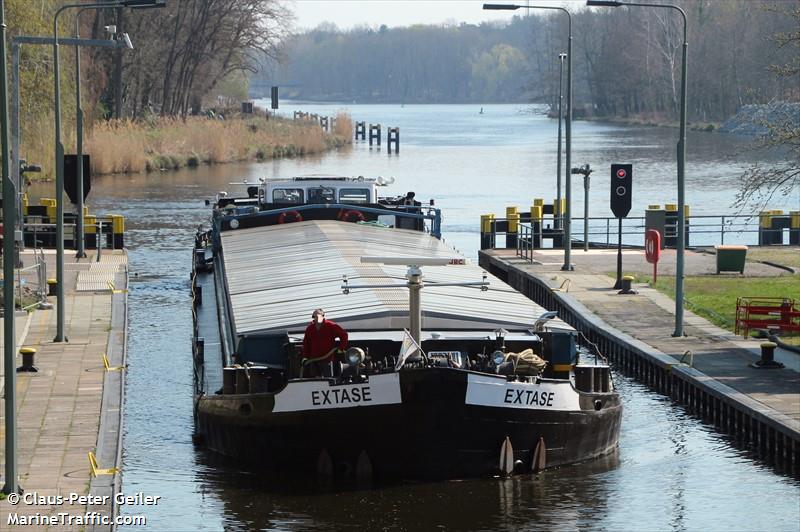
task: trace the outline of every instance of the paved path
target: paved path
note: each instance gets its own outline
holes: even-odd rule
[[[519,270],[544,279],[551,285],[559,286],[568,278],[567,292],[608,324],[666,354],[678,359],[687,351],[693,352],[693,367],[716,380],[790,418],[793,430],[800,432],[800,355],[787,351],[779,353],[778,359],[787,361],[787,369],[767,370],[754,369],[748,365],[760,358],[759,340],[746,340],[716,326],[688,311],[685,312],[685,338],[672,338],[675,320],[673,300],[644,284],[634,286],[639,295],[620,295],[613,288],[614,280],[605,273],[616,270],[616,252],[592,251],[586,254],[581,250],[573,251],[575,272],[564,272],[560,270],[563,251],[546,250],[534,253],[535,264],[516,257],[513,250],[489,250],[490,255]],[[687,256],[687,275],[706,273],[707,265],[705,259],[689,252]],[[635,270],[644,252],[631,250],[624,255],[625,272]],[[784,275],[785,271],[757,264],[761,274],[772,268],[772,275]]]
[[[53,343],[56,330],[56,310],[36,310],[30,315],[28,329],[22,345],[37,348],[35,363],[39,373],[20,373],[17,380],[18,458],[19,484],[26,492],[41,495],[87,495],[90,483],[88,452],[100,452],[98,446],[101,412],[107,405],[103,404],[104,381],[107,377],[104,369],[102,355],[109,352],[109,338],[114,337],[111,318],[112,293],[108,290],[76,292],[77,275],[67,275],[65,317],[65,332],[69,342]],[[8,526],[9,512],[19,515],[54,515],[60,512],[83,516],[87,510],[87,502],[73,504],[54,504],[50,501],[35,505],[20,504],[13,506],[7,501],[0,501],[0,530],[79,530],[92,528],[78,525],[32,526]],[[107,260],[122,265],[115,280],[122,285],[125,281],[125,255],[104,255],[102,263]],[[4,416],[0,411],[0,448],[5,445]],[[112,364],[119,364],[123,351],[118,347],[111,352]],[[68,270],[77,271],[89,263],[85,258],[80,264],[70,264]],[[116,457],[116,441],[113,453],[103,452],[104,456]],[[111,467],[114,463],[101,463],[100,467]],[[1,457],[0,468],[4,467],[5,456]]]

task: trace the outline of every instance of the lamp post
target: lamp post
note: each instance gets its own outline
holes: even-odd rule
[[[678,5],[625,2],[613,0],[587,0],[587,6],[617,7],[622,6],[651,7],[674,9],[680,13],[683,25],[682,65],[679,139],[677,145],[677,194],[678,208],[677,219],[678,223],[677,232],[675,299],[675,329],[672,336],[679,337],[684,335],[683,319],[684,315],[684,266],[685,244],[685,172],[687,105],[687,56],[688,42],[687,38],[688,28],[686,13]]]
[[[507,4],[483,4],[483,9],[488,10],[544,9],[561,11],[567,15],[568,23],[567,75],[567,106],[566,129],[566,148],[565,197],[566,203],[563,222],[564,238],[564,263],[561,269],[565,271],[570,271],[574,269],[571,263],[571,180],[569,172],[571,165],[571,145],[572,137],[571,133],[572,119],[572,31],[571,16],[569,11],[563,7]]]
[[[25,171],[32,171],[34,167],[30,165],[21,165],[19,154],[20,139],[19,122],[19,58],[21,44],[50,45],[53,39],[46,37],[17,35],[12,40],[13,86],[12,90],[11,133],[13,154],[11,161],[12,190],[16,187],[15,209],[4,208],[5,219],[11,221],[15,216],[19,222],[17,231],[20,235],[22,231],[22,213],[20,200],[22,187],[21,174]],[[16,479],[16,413],[15,406],[16,374],[15,367],[16,345],[12,342],[4,345],[4,384],[6,392],[5,398],[6,470],[7,483],[3,489],[5,493],[17,492],[17,480],[8,483],[8,479]],[[58,39],[62,43],[68,45],[85,46],[120,47],[120,42],[85,39]],[[13,313],[4,317],[5,327],[12,327],[4,333],[10,338],[14,338],[13,329]],[[13,307],[13,283],[10,283],[11,292],[9,305]],[[12,242],[12,237],[6,236],[8,242]],[[13,265],[11,265],[11,274],[13,279]]]
[[[124,7],[164,7],[164,0],[120,0],[116,2],[80,4],[66,4],[57,10],[53,18],[53,35],[55,118],[55,125],[56,187],[55,196],[57,204],[56,221],[56,240],[57,252],[56,257],[57,297],[57,329],[54,342],[65,342],[64,328],[65,316],[64,301],[64,244],[63,203],[64,185],[63,162],[63,146],[61,142],[60,89],[59,50],[58,27],[58,16],[67,9],[102,9]],[[78,181],[82,183],[82,174]],[[83,216],[82,212],[78,215]]]
[[[555,228],[560,228],[562,223],[560,218],[564,215],[561,211],[561,161],[562,129],[563,114],[562,113],[562,103],[563,99],[562,90],[563,72],[564,60],[568,54],[563,53],[559,53],[558,57],[560,62],[559,69],[559,85],[558,108],[558,143],[557,166],[557,188],[556,201],[558,208],[558,218],[555,223]]]
[[[86,258],[84,234],[84,192],[83,169],[83,113],[81,105],[81,69],[80,46],[76,44],[75,49],[75,59],[76,65],[75,69],[76,89],[76,167],[77,209],[75,238],[77,241],[77,247],[76,258]],[[79,23],[80,15],[87,10],[82,8],[75,16],[75,38],[80,39]]]
[[[14,242],[16,207],[15,189],[10,170],[10,163],[8,125],[7,79],[6,28],[4,10],[4,0],[0,0],[0,76],[0,138],[2,165],[3,249],[4,256],[3,265],[4,282],[3,293],[4,313],[3,317],[4,327],[4,408],[6,423],[12,430],[5,429],[6,478],[2,491],[6,494],[17,491],[17,481],[16,460],[11,458],[16,456],[16,381],[15,362],[16,350],[14,286]]]

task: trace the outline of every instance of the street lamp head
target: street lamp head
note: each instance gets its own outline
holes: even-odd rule
[[[594,7],[617,7],[625,5],[623,2],[615,0],[587,0],[587,6]]]
[[[517,10],[522,6],[510,4],[483,4],[483,10]]]
[[[559,53],[558,56],[561,61],[563,61],[567,56],[567,54],[565,53]]]
[[[123,48],[132,49],[134,48],[132,43],[127,33],[122,33],[120,36],[120,47]]]
[[[121,0],[117,3],[122,7],[128,7],[136,9],[161,8],[166,6],[165,0]]]

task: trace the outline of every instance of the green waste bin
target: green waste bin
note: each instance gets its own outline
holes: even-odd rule
[[[728,272],[737,271],[743,275],[744,271],[746,255],[748,247],[744,245],[715,245],[716,255],[716,273],[718,274],[724,271]]]

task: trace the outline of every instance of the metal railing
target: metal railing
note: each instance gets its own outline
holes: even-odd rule
[[[761,245],[768,236],[775,246],[791,242],[790,232],[799,229],[774,229],[761,227],[759,215],[699,215],[687,218],[686,231],[686,241],[688,247],[709,247],[717,245],[736,244],[756,246]],[[539,248],[552,248],[553,239],[560,237],[561,233],[557,228],[561,226],[559,217],[549,217],[537,223],[519,222],[516,244],[517,255],[532,261],[533,250]],[[617,244],[618,234],[618,219],[613,217],[591,217],[586,220],[582,218],[572,218],[573,242],[583,242],[574,236],[584,235],[584,226],[588,224],[587,232],[590,247],[612,247]],[[646,228],[646,217],[628,217],[622,220],[622,244],[627,247],[643,247]],[[664,225],[664,233],[662,237],[668,247],[675,247],[671,243],[677,236],[677,222],[667,221]],[[491,244],[495,247],[498,234],[509,234],[498,230],[498,226],[505,227],[506,218],[498,218],[491,221]]]
[[[15,294],[14,300],[18,302],[21,310],[27,311],[34,307],[38,307],[47,302],[48,291],[47,276],[47,267],[42,248],[38,248],[34,251],[35,263],[29,266],[20,268],[15,268],[13,281]],[[22,288],[25,287],[34,297],[32,301],[26,304],[26,295]],[[5,282],[5,278],[1,281]]]

